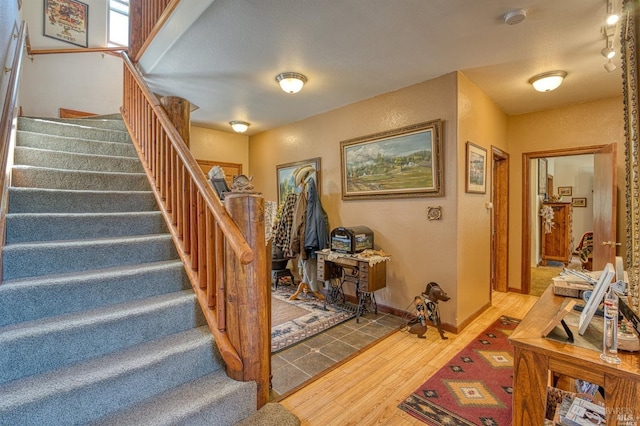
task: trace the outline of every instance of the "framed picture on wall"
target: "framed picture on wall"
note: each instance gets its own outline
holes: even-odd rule
[[[438,119],[340,142],[341,154],[342,200],[351,200],[385,198],[407,198],[437,196],[444,196],[443,174],[444,170],[442,140],[442,121]]]
[[[321,161],[320,157],[294,162],[278,165],[276,166],[277,180],[277,189],[278,205],[282,205],[290,193],[299,193],[300,188],[296,187],[294,172],[299,168],[305,166],[311,166],[315,171],[315,183],[318,194],[320,194],[320,169]]]
[[[83,47],[88,47],[88,5],[74,0],[44,0],[44,35],[48,37],[52,38]]]
[[[572,206],[575,207],[587,207],[587,199],[585,198],[572,198]]]
[[[487,160],[487,150],[471,142],[467,142],[466,147],[466,193],[486,193],[486,182]]]
[[[558,187],[558,195],[561,196],[571,196],[572,194],[572,187],[570,186],[567,186],[563,187]]]
[[[538,161],[538,194],[541,195],[547,194],[547,177],[548,173],[547,170],[548,164],[546,158],[540,158],[536,161]]]

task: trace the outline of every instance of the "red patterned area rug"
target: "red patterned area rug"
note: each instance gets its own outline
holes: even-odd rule
[[[397,407],[429,425],[480,425],[484,426],[503,425],[510,425],[512,417],[513,351],[507,339],[519,323],[518,319],[502,316],[455,356],[431,378],[402,402]]]

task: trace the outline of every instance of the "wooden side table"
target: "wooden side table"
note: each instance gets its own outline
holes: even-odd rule
[[[546,404],[546,392],[552,377],[558,375],[585,380],[603,387],[607,413],[607,425],[635,424],[633,422],[625,423],[629,418],[640,425],[640,355],[634,353],[618,352],[622,361],[620,365],[609,364],[601,360],[599,351],[543,337],[543,330],[562,308],[565,301],[564,297],[554,295],[551,285],[528,313],[509,338],[514,347],[513,425],[543,424]]]

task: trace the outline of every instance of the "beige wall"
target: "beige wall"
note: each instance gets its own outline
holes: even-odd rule
[[[321,156],[321,201],[328,214],[331,228],[339,226],[367,225],[375,232],[375,246],[393,255],[387,271],[387,287],[375,293],[378,303],[400,309],[407,309],[414,296],[422,292],[429,281],[437,281],[452,297],[452,301],[440,307],[443,322],[457,326],[489,301],[489,269],[488,264],[489,214],[484,205],[489,195],[464,194],[464,170],[465,140],[471,140],[487,148],[494,144],[504,149],[506,142],[506,117],[491,100],[460,74],[452,73],[439,78],[360,102],[251,137],[249,151],[251,170],[257,190],[262,191],[267,200],[276,200],[276,165]],[[445,196],[436,198],[341,201],[340,141],[439,118],[443,120],[444,170]],[[443,220],[427,221],[426,212],[428,206],[442,206]],[[457,120],[458,108],[463,118],[460,125]],[[457,136],[460,130],[465,137]]]
[[[491,153],[492,145],[508,153],[507,140],[508,118],[489,97],[463,75],[459,73],[458,84],[458,154],[457,160],[458,184],[456,189],[458,193],[458,246],[457,279],[458,285],[457,312],[458,323],[468,318],[490,302],[490,247],[491,211],[486,205],[491,199]],[[487,190],[486,194],[466,193],[466,146],[467,140],[487,150]]]
[[[593,146],[617,143],[618,165],[617,169],[618,191],[618,241],[624,243],[625,225],[625,204],[624,191],[625,187],[624,162],[624,126],[622,96],[593,102],[580,104],[533,113],[509,117],[510,188],[509,243],[510,247],[509,270],[509,284],[511,288],[521,289],[522,223],[522,154],[527,153],[568,148]]]
[[[243,173],[249,174],[249,136],[221,131],[191,125],[190,129],[190,149],[196,159],[216,161],[242,164]]]
[[[59,107],[102,114],[119,112],[122,101],[122,84],[123,78],[122,61],[119,57],[98,53],[38,55],[31,60],[23,60],[20,88],[20,104],[25,115],[48,117],[57,117]],[[28,26],[31,45],[32,49],[76,48],[80,47],[43,35],[43,1],[23,1],[22,14]],[[106,47],[107,0],[83,0],[89,7],[88,26],[89,30],[88,47]]]

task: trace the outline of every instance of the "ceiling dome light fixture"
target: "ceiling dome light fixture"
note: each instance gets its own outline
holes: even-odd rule
[[[250,123],[243,121],[233,120],[235,121],[230,121],[229,123],[234,131],[238,133],[242,133],[246,132],[250,125]]]
[[[275,79],[279,84],[282,90],[290,94],[294,94],[299,92],[307,81],[307,77],[302,74],[294,72],[284,72],[277,75]]]
[[[536,90],[540,92],[549,92],[554,90],[558,88],[562,83],[564,79],[567,75],[567,72],[563,71],[552,71],[536,75],[529,80],[529,82],[534,88]]]

